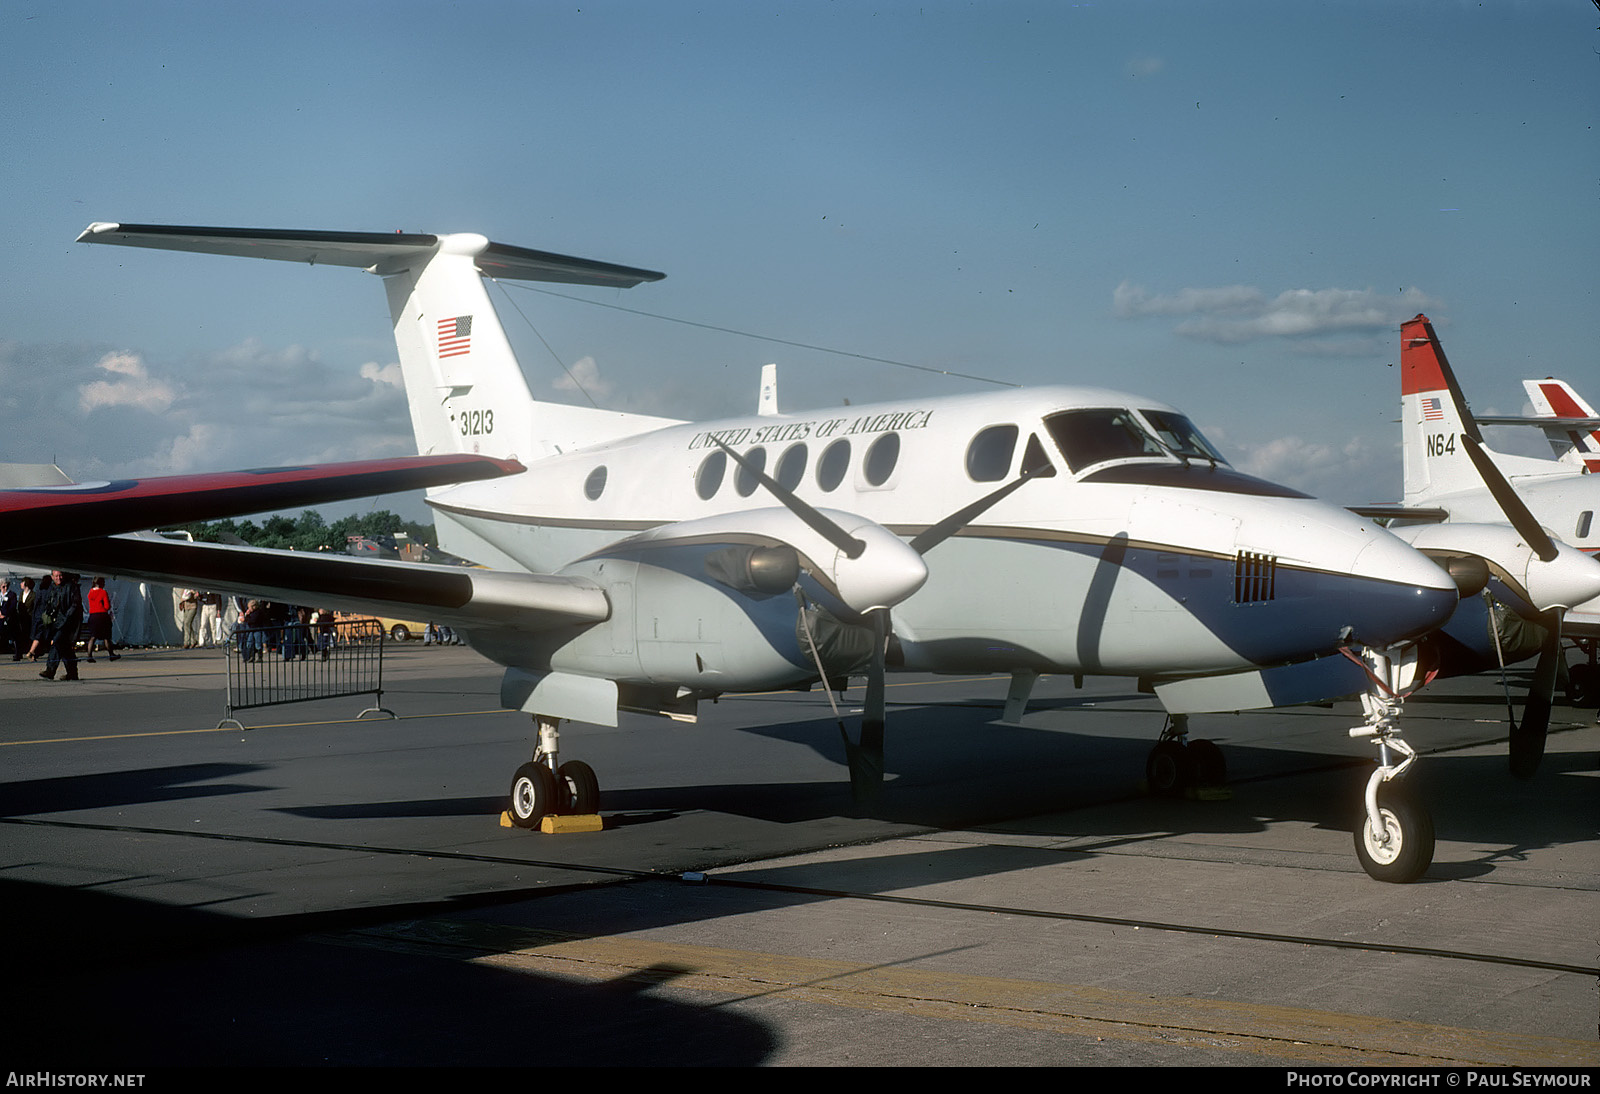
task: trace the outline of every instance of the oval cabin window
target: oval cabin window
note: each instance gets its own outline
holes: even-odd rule
[[[897,463],[900,447],[900,434],[891,432],[878,437],[868,448],[863,467],[863,474],[868,484],[875,487],[883,485],[891,476]]]
[[[848,469],[850,456],[850,445],[848,440],[840,439],[830,444],[824,451],[818,462],[816,476],[818,486],[826,492],[836,489],[842,481]]]
[[[708,455],[701,464],[696,476],[696,491],[703,500],[710,500],[720,487],[725,473],[727,461],[726,455],[719,450]]]
[[[757,473],[765,471],[766,453],[764,447],[756,447],[745,453],[743,457],[753,470],[749,469],[743,464],[736,465],[734,482],[736,491],[741,497],[749,497],[760,485]]]

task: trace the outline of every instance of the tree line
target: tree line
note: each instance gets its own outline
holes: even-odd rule
[[[241,520],[227,519],[209,522],[198,522],[177,526],[191,534],[196,542],[233,543],[243,542],[248,546],[303,551],[344,551],[350,536],[394,536],[402,534],[417,542],[431,544],[436,542],[435,526],[406,520],[387,510],[378,510],[344,517],[329,524],[316,510],[306,509],[296,519],[276,514],[259,523],[249,519]]]

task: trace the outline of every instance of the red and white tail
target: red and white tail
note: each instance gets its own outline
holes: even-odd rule
[[[1481,444],[1483,440],[1462,396],[1435,331],[1425,315],[1419,314],[1401,327],[1402,446],[1405,505],[1416,505],[1432,497],[1481,487],[1481,479],[1459,438],[1465,433]]]
[[[1556,455],[1563,462],[1587,473],[1600,473],[1600,421],[1595,410],[1566,381],[1551,378],[1540,380],[1524,380],[1523,384],[1537,417],[1554,420],[1542,427]]]

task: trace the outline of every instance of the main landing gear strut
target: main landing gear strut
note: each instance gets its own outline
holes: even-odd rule
[[[593,768],[581,761],[558,762],[559,720],[540,715],[533,715],[538,732],[538,745],[532,759],[517,769],[511,787],[508,813],[513,824],[524,829],[538,827],[546,815],[584,815],[598,813],[600,788]]]
[[[1156,796],[1175,797],[1182,796],[1192,788],[1214,788],[1223,786],[1227,781],[1226,759],[1216,742],[1205,739],[1188,740],[1187,714],[1178,713],[1169,716],[1160,738],[1149,754],[1146,766],[1146,780],[1150,792]]]

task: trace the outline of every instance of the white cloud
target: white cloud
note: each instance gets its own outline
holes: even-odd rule
[[[1400,485],[1400,456],[1397,440],[1357,436],[1340,445],[1311,441],[1302,436],[1287,436],[1256,442],[1236,443],[1228,447],[1231,460],[1239,470],[1339,504],[1357,504],[1396,500]]]
[[[574,363],[565,373],[552,382],[552,387],[559,391],[584,391],[597,400],[612,395],[615,389],[615,385],[603,379],[595,359],[591,356],[585,356]]]
[[[1306,339],[1327,333],[1388,333],[1414,314],[1438,306],[1438,301],[1413,288],[1393,295],[1370,289],[1291,289],[1271,298],[1255,287],[1238,285],[1215,288],[1186,288],[1169,295],[1157,295],[1124,280],[1113,293],[1113,313],[1120,318],[1135,319],[1156,316],[1193,316],[1174,328],[1178,335],[1223,344],[1234,344],[1266,338]],[[1360,342],[1325,341],[1302,346],[1314,354],[1341,353],[1365,348]]]
[[[403,375],[399,363],[391,363],[381,366],[372,361],[362,365],[359,371],[360,377],[403,390]]]
[[[1239,285],[1208,289],[1184,289],[1170,296],[1154,296],[1140,286],[1124,281],[1114,291],[1113,300],[1114,314],[1120,318],[1137,318],[1155,315],[1176,315],[1200,312],[1242,312],[1259,310],[1265,303],[1264,295],[1254,287]]]
[[[191,361],[151,360],[140,354],[82,345],[0,343],[0,373],[8,378],[0,404],[1,459],[25,462],[55,462],[79,480],[369,458],[415,452],[405,398],[395,365],[331,366],[302,346],[271,347],[249,340]]]
[[[79,409],[86,414],[103,407],[129,406],[152,412],[162,412],[172,405],[176,394],[171,385],[151,378],[143,361],[137,354],[108,353],[95,363],[97,368],[119,378],[110,380],[98,379],[79,385]]]

